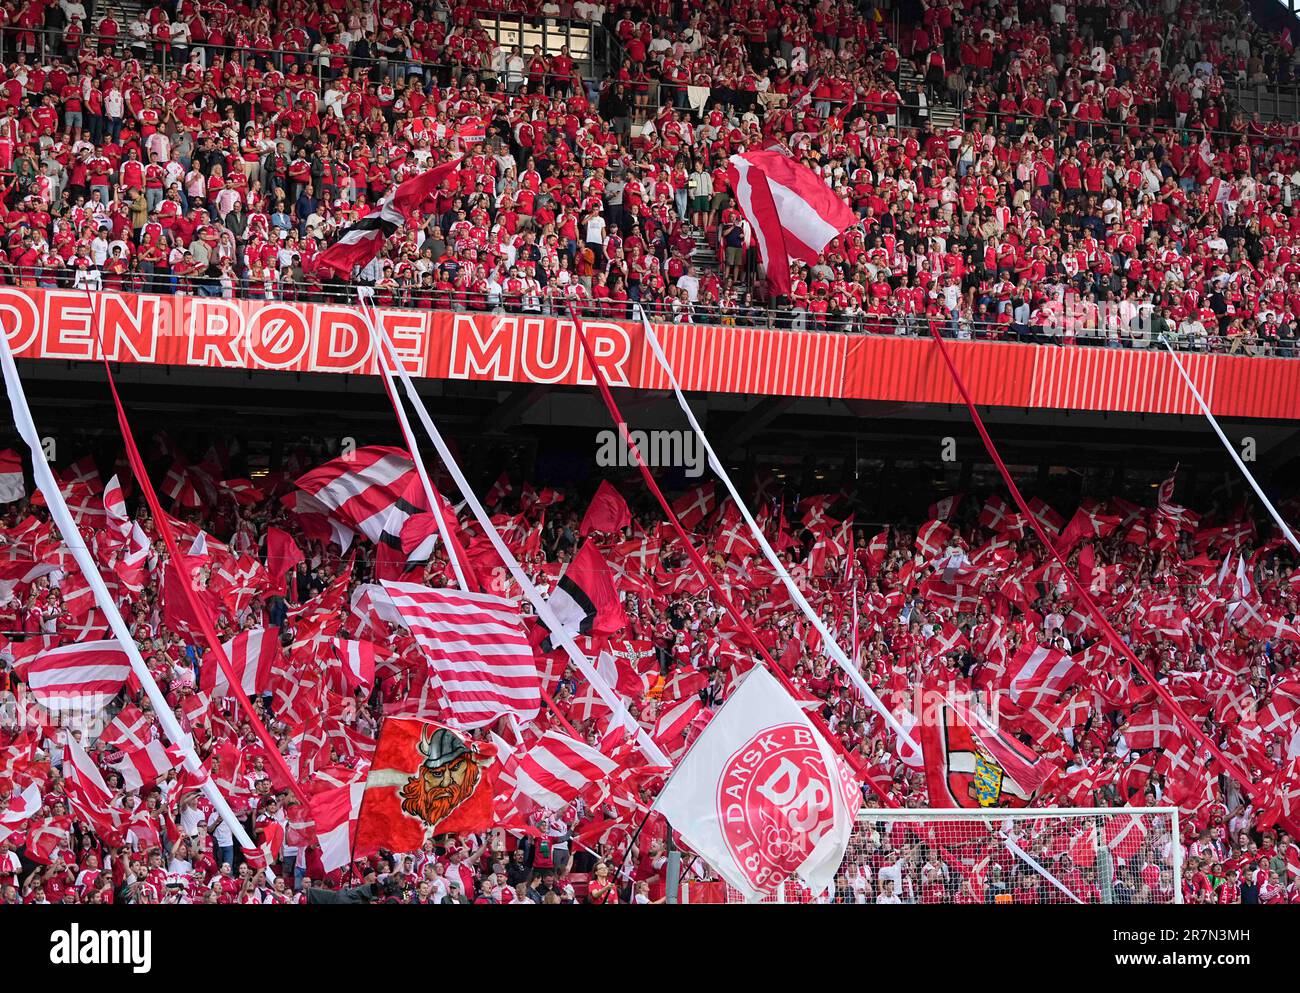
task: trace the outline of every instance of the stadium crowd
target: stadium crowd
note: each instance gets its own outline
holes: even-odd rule
[[[923,714],[933,694],[982,695],[982,706],[1055,767],[1033,804],[1071,807],[1180,806],[1181,838],[1171,837],[1169,821],[1140,819],[1105,843],[1115,863],[1106,900],[1167,903],[1172,897],[1173,844],[1182,844],[1184,899],[1204,903],[1300,902],[1300,850],[1294,842],[1294,800],[1300,785],[1294,742],[1300,714],[1296,612],[1300,572],[1283,540],[1258,527],[1241,506],[1216,506],[1202,517],[1162,496],[1157,507],[1084,497],[1068,521],[1040,499],[1031,506],[1134,651],[1262,792],[1254,801],[1194,741],[1106,644],[1032,534],[1001,497],[952,496],[929,508],[927,518],[854,535],[853,519],[870,520],[872,494],[845,492],[804,499],[770,488],[754,497],[762,523],[785,563],[867,681],[893,712]],[[610,714],[560,651],[536,653],[551,701],[535,727],[567,727],[626,764],[562,809],[546,810],[507,790],[496,802],[502,828],[326,867],[309,821],[247,719],[204,676],[204,650],[163,588],[166,552],[142,501],[130,516],[150,539],[143,559],[105,537],[110,503],[92,459],[64,470],[66,495],[117,596],[146,662],[261,851],[245,853],[182,768],[128,782],[124,756],[161,732],[134,680],[93,729],[64,730],[32,700],[17,671],[38,650],[104,636],[100,616],[38,500],[9,503],[2,518],[5,711],[0,716],[0,902],[302,902],[308,889],[402,902],[659,902],[665,898],[665,822],[648,810],[663,771],[638,765],[609,733]],[[385,715],[432,715],[420,651],[360,595],[384,568],[364,538],[345,554],[318,513],[294,501],[292,478],[309,464],[295,454],[293,472],[221,481],[238,468],[213,453],[186,472],[201,500],[170,486],[180,546],[201,555],[199,578],[222,640],[256,628],[275,629],[282,654],[251,702],[293,774],[315,783],[363,776]],[[585,501],[579,492],[539,489],[503,473],[485,499],[506,542],[545,592],[584,541],[594,542],[611,569],[627,622],[603,643],[617,657],[617,690],[636,719],[670,756],[679,757],[756,657],[654,514],[638,512],[621,532],[582,531]],[[928,806],[926,773],[833,666],[752,546],[739,541],[735,515],[700,488],[677,500],[678,516],[712,550],[710,564],[769,652],[863,771],[866,805]],[[1003,834],[975,824],[942,845],[921,824],[872,824],[856,837],[830,899],[847,902],[1059,901],[1057,886],[1010,853]],[[1005,832],[1084,902],[1103,899],[1098,843],[1090,829],[1045,817]],[[74,734],[101,768],[117,817],[113,831],[93,827],[69,804],[62,735]],[[373,685],[351,691],[332,685],[312,647],[324,635],[371,639],[384,646]],[[1068,653],[1079,666],[1067,684],[1044,689],[1034,705],[1006,689],[1024,644]],[[483,589],[513,597],[520,592],[466,514],[458,537]],[[441,545],[429,558],[402,562],[386,576],[452,586],[456,582]],[[305,558],[279,575],[267,552],[270,528],[287,531]],[[688,878],[708,876],[687,854]]]
[[[931,2],[894,14],[862,3],[504,3],[501,12],[603,22],[614,67],[607,79],[586,81],[572,55],[499,49],[479,22],[495,10],[416,3],[153,4],[119,24],[112,9],[65,0],[6,9],[0,32],[0,172],[5,173],[3,273],[10,284],[314,300],[352,292],[314,271],[314,256],[409,172],[464,153],[465,161],[422,225],[403,231],[356,280],[379,305],[557,312],[569,301],[592,314],[869,331],[916,334],[932,321],[952,336],[1143,346],[1162,333],[1184,348],[1290,356],[1300,313],[1300,125],[1247,119],[1233,109],[1233,87],[1296,79],[1291,40],[1257,30],[1242,3]],[[1022,519],[998,495],[940,501],[926,516],[857,535],[851,519],[872,520],[869,493],[803,499],[773,491],[756,495],[766,528],[822,617],[891,710],[909,710],[922,690],[982,691],[1008,728],[1059,767],[1036,802],[1070,806],[1175,805],[1184,810],[1181,839],[1150,823],[1116,841],[1108,899],[1169,901],[1173,845],[1183,846],[1183,898],[1202,903],[1300,902],[1300,851],[1295,842],[1298,569],[1284,542],[1239,507],[1142,507],[1110,494],[1084,498],[1068,521],[1043,503],[1036,511],[1131,646],[1226,754],[1256,775],[1257,803],[1195,745],[1108,648]],[[12,666],[38,647],[87,640],[103,628],[41,505],[23,499],[4,506],[0,579],[5,701],[0,728],[0,903],[304,903],[311,888],[404,902],[660,902],[665,898],[666,824],[647,809],[659,779],[637,768],[559,811],[527,810],[507,829],[326,868],[300,807],[244,716],[200,687],[205,653],[168,612],[162,587],[166,555],[146,507],[132,508],[150,546],[141,561],[102,537],[105,475],[72,467],[68,491],[155,677],[262,849],[245,853],[182,770],[131,788],[118,767],[129,743],[159,734],[147,700],[130,685],[106,735],[85,736],[129,830],[112,837],[74,816],[63,786],[61,730],[43,728]],[[211,498],[173,508],[186,541],[203,540],[207,589],[221,636],[274,627],[291,661],[304,630],[371,636],[394,650],[372,692],[332,693],[317,714],[297,694],[304,668],[293,661],[253,706],[299,776],[363,770],[385,716],[422,690],[400,633],[354,607],[354,593],[376,575],[374,550],[359,538],[353,558],[283,499],[307,465],[249,482],[220,455],[189,471],[209,479]],[[755,657],[652,514],[641,512],[623,534],[594,535],[624,599],[619,690],[644,728],[696,697],[695,716],[662,744],[679,755]],[[735,519],[718,506],[687,525],[705,540],[723,582],[800,692],[870,775],[866,804],[927,805],[926,777],[823,654],[762,563],[735,538]],[[908,826],[864,832],[829,898],[846,902],[1047,901],[1061,898],[1043,875],[981,835],[948,852]],[[777,143],[820,172],[863,218],[814,267],[797,267],[788,299],[769,295],[727,181],[727,156]],[[488,501],[532,578],[548,590],[580,545],[585,493],[544,491],[504,476]],[[1103,899],[1097,853],[1055,827],[1028,826],[1017,841],[1080,899]],[[1071,655],[1085,674],[1029,709],[1000,694],[1016,652],[1036,643]],[[604,747],[604,718],[579,674],[552,655],[542,665],[556,716]],[[280,592],[265,560],[269,528],[286,529],[306,556]],[[502,572],[467,516],[461,537],[484,577]],[[436,586],[453,581],[442,548],[406,576]],[[929,118],[946,104],[960,107],[959,124],[938,128]]]
[[[2,30],[0,170],[6,173],[4,271],[15,284],[315,299],[355,292],[316,273],[312,260],[337,233],[373,209],[395,180],[432,162],[467,156],[426,217],[355,277],[379,304],[560,313],[569,302],[603,317],[634,317],[638,307],[663,320],[916,333],[932,322],[951,335],[1144,347],[1160,334],[1188,349],[1292,355],[1300,306],[1300,234],[1291,205],[1300,182],[1300,125],[1249,119],[1233,109],[1232,88],[1296,78],[1291,39],[1257,30],[1244,3],[935,0],[895,11],[828,0],[697,4],[650,0],[614,5],[520,2],[448,9],[433,2],[229,5],[188,1],[148,5],[125,23],[78,0],[27,3]],[[812,267],[797,265],[789,297],[773,298],[755,264],[751,234],[729,191],[727,156],[777,143],[817,170],[862,218]],[[498,47],[482,24],[500,8],[516,16],[601,21],[612,69],[589,81],[572,55]],[[952,126],[931,124],[932,109],[958,106]]]

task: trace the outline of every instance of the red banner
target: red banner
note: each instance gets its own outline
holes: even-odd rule
[[[305,372],[375,374],[375,362],[360,311],[350,306],[103,292],[96,299],[103,344],[110,360],[131,363]],[[661,325],[656,330],[684,390],[950,404],[960,401],[933,342],[923,339],[694,325]],[[980,405],[1160,413],[1199,413],[1169,356],[1154,350],[1043,346],[982,342],[952,342],[949,346],[961,374]],[[591,386],[594,382],[570,320],[519,314],[458,313],[394,309],[378,313],[410,374],[418,377]],[[1300,418],[1300,360],[1189,354],[1183,362],[1215,414],[1231,417]],[[18,357],[81,361],[99,358],[87,298],[79,291],[0,288],[0,323]],[[669,386],[637,323],[595,319],[582,322],[597,361],[611,384],[659,391]]]

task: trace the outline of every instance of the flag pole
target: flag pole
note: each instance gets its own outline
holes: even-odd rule
[[[208,608],[199,598],[192,579],[188,582],[181,582],[180,588],[218,667],[227,679],[229,693],[234,696],[263,748],[269,752],[270,759],[287,781],[291,791],[301,803],[308,804],[307,795],[252,705],[214,628]],[[87,286],[85,292],[90,309],[92,327],[113,401],[128,463],[167,549],[170,565],[179,572],[186,560],[181,554],[174,533],[146,470],[122,403],[103,343],[98,311],[93,295]]]
[[[459,557],[451,542],[447,523],[444,519],[441,504],[429,478],[425,464],[416,444],[405,410],[392,383],[393,374],[382,349],[377,349],[381,380],[397,417],[404,439],[422,485],[429,508],[434,517],[441,538],[454,572],[459,587],[462,592],[469,592],[469,587]],[[357,290],[357,300],[359,308],[366,312],[371,312],[370,304],[363,298],[358,285]],[[373,320],[378,321],[377,311],[373,316]]]
[[[487,538],[543,624],[561,644],[572,662],[618,719],[620,725],[633,733],[643,754],[656,766],[670,766],[671,762],[662,750],[634,720],[618,695],[601,677],[592,664],[577,647],[570,632],[558,620],[547,602],[503,540],[498,529],[477,497],[423,403],[409,375],[396,357],[396,350],[382,326],[372,321],[364,307],[361,313],[376,349],[391,353],[391,362],[423,427]]]
[[[568,309],[574,330],[602,399],[646,485],[659,504],[682,544],[695,570],[717,597],[722,606],[736,622],[767,668],[793,698],[794,688],[787,675],[770,655],[747,620],[724,590],[695,547],[679,518],[664,496],[639,449],[631,437],[626,421],[614,400],[607,381],[585,336],[584,329],[573,303],[569,300]],[[827,739],[829,745],[842,756],[879,798],[889,806],[897,806],[897,801],[882,790],[870,777],[861,760],[833,732],[819,713],[811,712],[809,717]],[[733,497],[743,516],[749,514],[733,491]],[[824,649],[830,640],[821,627]],[[643,322],[648,326],[648,321],[642,313]],[[730,488],[730,481],[724,478]]]

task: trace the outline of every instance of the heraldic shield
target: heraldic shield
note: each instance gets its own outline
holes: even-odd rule
[[[935,807],[1023,807],[1028,805],[1037,789],[1052,771],[1052,767],[1020,742],[953,702],[946,702],[934,708],[934,720],[927,721],[920,730],[931,805]]]

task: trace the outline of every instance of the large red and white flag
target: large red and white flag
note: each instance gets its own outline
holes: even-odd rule
[[[13,502],[22,499],[26,494],[21,456],[16,451],[7,449],[0,451],[0,504]]]
[[[114,794],[107,786],[97,766],[79,743],[70,734],[65,744],[61,770],[64,778],[65,791],[74,814],[89,823],[99,832],[117,831],[124,817],[124,812],[112,806]]]
[[[250,697],[270,691],[272,671],[281,657],[280,630],[275,628],[256,628],[244,631],[222,644],[226,654],[245,694]],[[212,698],[222,697],[230,694],[230,684],[217,662],[214,653],[208,653],[201,663],[199,687]]]
[[[329,773],[318,773],[312,776],[310,810],[320,850],[320,857],[325,871],[330,872],[347,865],[352,859],[358,817],[366,787],[365,776],[360,776],[351,780],[342,780]]]
[[[370,855],[381,849],[408,853],[419,849],[427,835],[483,831],[491,826],[497,756],[496,747],[444,726],[421,720],[389,717],[385,722],[364,787],[354,838],[356,856]],[[318,831],[328,831],[331,827],[313,802]]]
[[[15,661],[14,668],[39,703],[46,704],[91,699],[107,700],[116,695],[130,674],[130,665],[127,655],[115,639],[66,645],[36,653],[32,658]]]
[[[444,181],[459,165],[461,160],[457,158],[429,169],[400,183],[390,196],[380,203],[378,210],[362,218],[342,233],[336,241],[315,258],[317,271],[333,272],[341,279],[349,279],[355,267],[364,267],[379,254],[386,239],[406,224],[408,217],[418,212],[440,187]]]
[[[841,863],[862,798],[859,784],[795,701],[764,668],[752,668],[678,764],[655,805],[681,835],[684,842],[750,901],[775,892],[792,875],[796,875],[817,895],[829,888]]]
[[[405,450],[382,446],[367,446],[327,462],[296,480],[296,485],[314,498],[334,520],[378,543],[390,513],[417,476],[413,461]]]
[[[559,732],[547,731],[517,763],[514,770],[516,790],[547,810],[559,810],[575,800],[585,787],[603,779],[617,768],[618,763],[591,746]]]
[[[122,777],[123,789],[136,790],[149,786],[173,769],[181,768],[185,760],[179,746],[166,746],[162,740],[153,740],[143,747],[129,750],[120,759],[110,764]]]
[[[1056,701],[1062,693],[1087,675],[1087,670],[1063,651],[1026,642],[1007,666],[1007,688],[1011,702],[1018,706],[1031,707]]]
[[[409,629],[430,665],[431,678],[439,689],[448,722],[463,728],[483,727],[510,713],[524,724],[537,716],[540,708],[540,677],[516,601],[490,595],[431,588],[420,584],[383,581],[381,585],[388,594],[403,624]]]
[[[858,220],[856,215],[827,185],[816,173],[787,156],[775,151],[754,151],[730,157],[729,177],[741,210],[753,227],[767,274],[769,284],[776,293],[787,294],[791,286],[789,270],[791,258],[813,265],[830,242]]]

